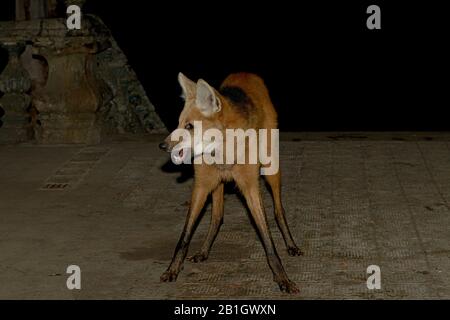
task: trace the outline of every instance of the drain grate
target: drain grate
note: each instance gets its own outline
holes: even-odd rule
[[[109,152],[109,148],[88,147],[81,150],[71,159],[62,166],[56,170],[52,176],[48,178],[40,188],[40,190],[65,190],[71,188],[75,188],[98,162]]]
[[[68,183],[47,183],[41,188],[43,189],[60,190],[66,189],[69,185]]]

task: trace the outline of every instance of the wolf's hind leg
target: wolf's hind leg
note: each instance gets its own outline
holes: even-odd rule
[[[254,177],[249,177],[244,174],[240,174],[236,175],[235,179],[246,200],[252,216],[254,220],[262,241],[265,250],[268,263],[273,273],[274,280],[279,286],[281,291],[289,293],[298,293],[299,291],[295,283],[289,279],[281,263],[281,261],[276,251],[268,225],[260,194],[259,185],[259,175],[257,172]]]
[[[218,233],[223,222],[224,210],[224,184],[220,183],[216,189],[212,193],[212,208],[211,219],[208,232],[205,240],[199,252],[187,258],[189,261],[196,262],[200,262],[204,261],[208,258],[210,250],[215,240]]]
[[[294,240],[289,229],[285,215],[285,211],[282,204],[281,197],[281,177],[279,170],[278,173],[274,175],[263,175],[269,185],[272,193],[274,203],[274,207],[275,217],[279,228],[283,236],[289,255],[296,256],[303,255],[303,252],[299,249]]]

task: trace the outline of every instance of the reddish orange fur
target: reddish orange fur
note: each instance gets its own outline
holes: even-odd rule
[[[213,205],[210,229],[205,242],[200,252],[188,259],[195,262],[202,261],[206,259],[223,218],[223,182],[234,180],[246,199],[247,203],[262,239],[268,259],[269,264],[274,274],[274,279],[279,285],[281,290],[292,293],[298,292],[296,285],[288,279],[274,246],[268,227],[259,189],[260,164],[209,165],[204,163],[194,165],[195,175],[190,208],[188,214],[184,230],[177,246],[172,262],[167,270],[161,277],[161,281],[174,281],[181,269],[193,231],[193,227],[196,223],[208,195],[213,193]],[[179,129],[194,121],[201,121],[203,129],[216,128],[223,131],[227,129],[277,129],[277,115],[264,82],[259,76],[249,73],[238,73],[229,75],[223,82],[220,88],[229,87],[237,87],[243,90],[252,102],[253,107],[246,113],[239,111],[239,107],[223,96],[218,91],[214,90],[216,97],[221,101],[221,110],[207,117],[196,106],[194,83],[189,82],[185,85],[190,88],[186,94],[185,106],[179,118]],[[281,185],[280,172],[274,175],[265,177],[271,189],[274,200],[275,215],[288,249],[289,254],[300,256],[301,252],[295,244],[287,225],[281,200]],[[168,152],[177,142],[171,141],[170,136],[164,142],[169,145]]]

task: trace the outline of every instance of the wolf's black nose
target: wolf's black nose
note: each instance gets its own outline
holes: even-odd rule
[[[164,151],[166,151],[168,147],[167,143],[163,142],[159,144],[159,148]]]

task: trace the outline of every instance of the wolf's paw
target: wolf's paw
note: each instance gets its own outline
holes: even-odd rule
[[[279,282],[278,283],[280,290],[283,292],[291,294],[297,294],[300,292],[298,288],[295,283],[287,279],[288,280],[283,280]]]
[[[161,275],[160,280],[162,282],[172,282],[176,281],[178,275],[179,274],[173,271],[167,270]]]
[[[187,258],[188,261],[196,263],[205,261],[208,258],[206,254],[202,253],[197,253]]]
[[[290,256],[300,256],[304,255],[303,251],[297,247],[296,246],[294,247],[288,247],[287,251]]]

